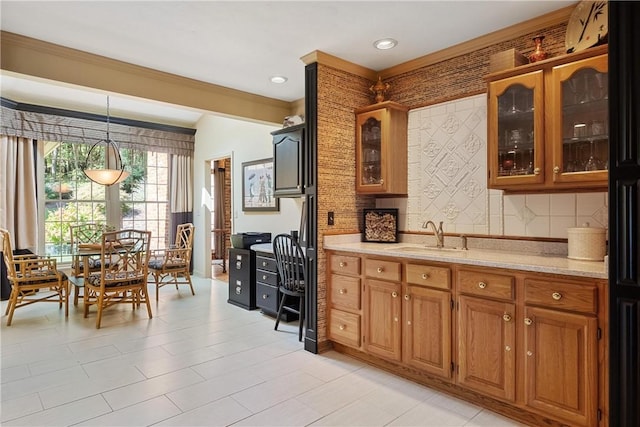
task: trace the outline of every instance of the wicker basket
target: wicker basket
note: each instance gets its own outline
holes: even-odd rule
[[[606,230],[603,228],[589,227],[588,222],[582,227],[568,228],[568,258],[577,260],[596,261],[603,261],[606,254]]]

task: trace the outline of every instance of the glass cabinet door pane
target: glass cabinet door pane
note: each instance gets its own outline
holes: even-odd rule
[[[608,133],[609,128],[608,107],[608,74],[596,70],[592,68],[585,68],[579,70],[561,84],[562,96],[562,162],[563,173],[590,171],[602,171],[608,169],[609,138]]]
[[[502,95],[498,96],[498,176],[533,175],[535,167],[534,146],[535,137],[534,132],[534,90],[519,84],[510,86]]]
[[[373,117],[369,117],[361,126],[361,151],[360,155],[361,163],[361,168],[360,185],[381,184],[382,177],[381,174],[381,122]]]

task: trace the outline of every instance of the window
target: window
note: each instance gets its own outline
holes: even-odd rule
[[[126,149],[121,152],[125,166],[131,173],[130,177],[117,187],[108,188],[94,183],[87,178],[82,171],[89,145],[68,143],[44,142],[45,217],[44,221],[45,253],[63,263],[70,261],[70,235],[69,226],[75,223],[90,222],[107,223],[120,228],[133,228],[152,231],[152,248],[166,247],[167,243],[168,213],[168,172],[169,154]]]

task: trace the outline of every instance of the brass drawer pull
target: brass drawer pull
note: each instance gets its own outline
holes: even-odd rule
[[[346,266],[346,262],[341,261],[339,264],[340,267],[342,268]]]
[[[410,295],[406,294],[405,293],[404,298],[407,302],[408,301],[410,300]]]
[[[532,319],[529,318],[525,318],[524,321],[525,325],[529,326],[532,325],[533,322]]]
[[[384,268],[382,267],[378,267],[377,269],[377,273],[382,273],[384,270]]]
[[[263,280],[266,280],[267,278],[266,274],[265,276],[264,274],[262,277]]]
[[[557,301],[558,301],[562,298],[562,294],[558,292],[553,292],[552,294],[552,298]]]
[[[268,295],[264,294],[262,296],[263,300],[266,300],[268,297]]]
[[[391,295],[392,295],[393,298],[396,298],[398,295],[399,294],[395,291],[393,291]]]
[[[425,280],[429,278],[429,274],[427,273],[423,273],[421,277]]]
[[[340,295],[341,294],[345,294],[347,293],[347,289],[342,288],[342,289],[339,290]]]
[[[269,264],[267,262],[263,261],[262,264],[263,267],[265,267]]]
[[[488,285],[484,282],[480,282],[479,281],[478,286],[481,289],[485,289],[487,286]]]
[[[510,322],[512,318],[510,314],[505,313],[504,315],[503,313],[503,320],[506,322]]]
[[[340,324],[339,327],[340,330],[342,331],[346,329],[346,325],[342,324]]]

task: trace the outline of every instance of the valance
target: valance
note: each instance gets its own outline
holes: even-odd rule
[[[103,116],[89,114],[75,113],[83,117],[73,117],[68,110],[49,109],[45,112],[10,108],[8,102],[3,102],[1,108],[1,121],[0,134],[46,141],[77,143],[92,144],[106,138],[106,123]],[[121,119],[111,118],[109,127],[110,139],[114,140],[121,148],[127,148],[145,151],[161,152],[192,157],[194,152],[195,129],[183,128]],[[60,112],[64,114],[52,114],[47,111]]]

